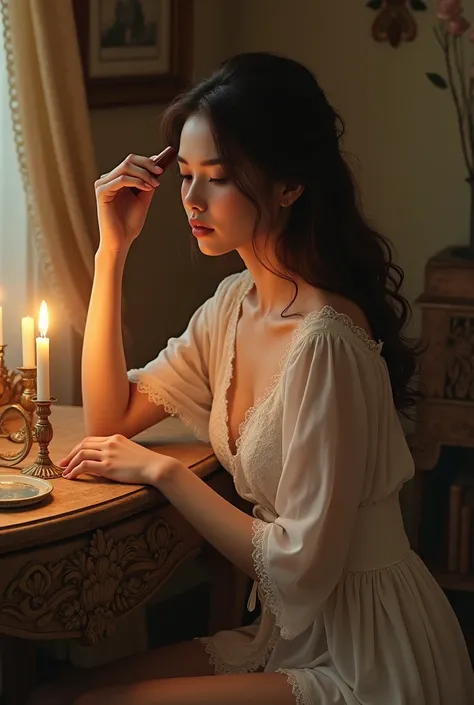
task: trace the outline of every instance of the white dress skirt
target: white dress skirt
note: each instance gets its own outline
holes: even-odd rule
[[[388,371],[382,352],[383,343],[373,341],[346,316],[329,307],[307,314],[294,332],[277,372],[263,395],[245,417],[233,455],[229,447],[227,393],[232,378],[237,324],[242,302],[254,284],[248,270],[223,279],[213,296],[194,313],[184,334],[169,340],[166,348],[143,369],[129,371],[129,379],[156,404],[163,404],[169,413],[179,416],[201,440],[210,441],[221,464],[233,477],[238,494],[253,504],[253,559],[257,578],[250,600],[250,608],[259,596],[262,616],[248,627],[220,632],[202,640],[217,673],[276,672],[287,674],[297,705],[472,705],[474,701],[474,676],[462,632],[448,600],[420,558],[410,548],[399,507],[399,488],[413,476],[414,466],[393,401]]]

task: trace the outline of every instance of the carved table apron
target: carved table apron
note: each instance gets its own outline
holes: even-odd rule
[[[77,638],[86,643],[93,643],[110,634],[116,621],[151,598],[182,561],[206,547],[202,538],[158,491],[149,487],[117,484],[89,475],[75,481],[54,479],[54,492],[41,503],[28,509],[0,510],[0,635],[4,635],[4,695],[7,705],[19,705],[25,702],[34,678],[33,639]],[[233,503],[236,498],[231,477],[218,463],[210,446],[197,441],[178,419],[169,418],[134,439],[162,453],[179,458],[223,496]],[[218,604],[214,605],[211,595],[211,631],[238,624],[237,606],[242,598],[242,584],[227,561],[208,548],[212,573],[212,591],[219,594]],[[81,407],[55,407],[51,417],[55,434],[50,447],[52,460],[56,462],[84,437]],[[34,460],[37,450],[35,446],[29,457],[16,468],[0,468],[0,474],[17,473]]]

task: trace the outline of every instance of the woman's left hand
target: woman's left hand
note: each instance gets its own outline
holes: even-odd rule
[[[116,434],[108,437],[87,437],[82,442],[75,446],[67,456],[59,462],[59,466],[64,467],[63,477],[71,480],[86,472],[94,474],[122,483],[157,485],[161,475],[171,468],[178,462],[172,457],[160,454],[143,447],[121,435]]]

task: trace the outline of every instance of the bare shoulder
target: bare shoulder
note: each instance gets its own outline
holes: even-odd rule
[[[341,295],[312,287],[307,287],[302,293],[299,311],[304,315],[313,311],[321,311],[325,306],[329,306],[337,312],[345,315],[349,317],[354,325],[361,328],[372,338],[372,332],[366,316],[362,309],[353,301]]]

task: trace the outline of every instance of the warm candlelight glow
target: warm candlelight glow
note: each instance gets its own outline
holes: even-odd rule
[[[40,337],[45,338],[46,336],[49,322],[48,315],[48,311],[47,306],[45,301],[43,300],[40,307],[38,327],[39,327]]]
[[[42,301],[40,308],[38,325],[40,336],[36,338],[37,381],[37,397],[38,401],[49,401],[50,397],[50,363],[49,338],[46,336],[48,328],[48,310],[45,301]]]

